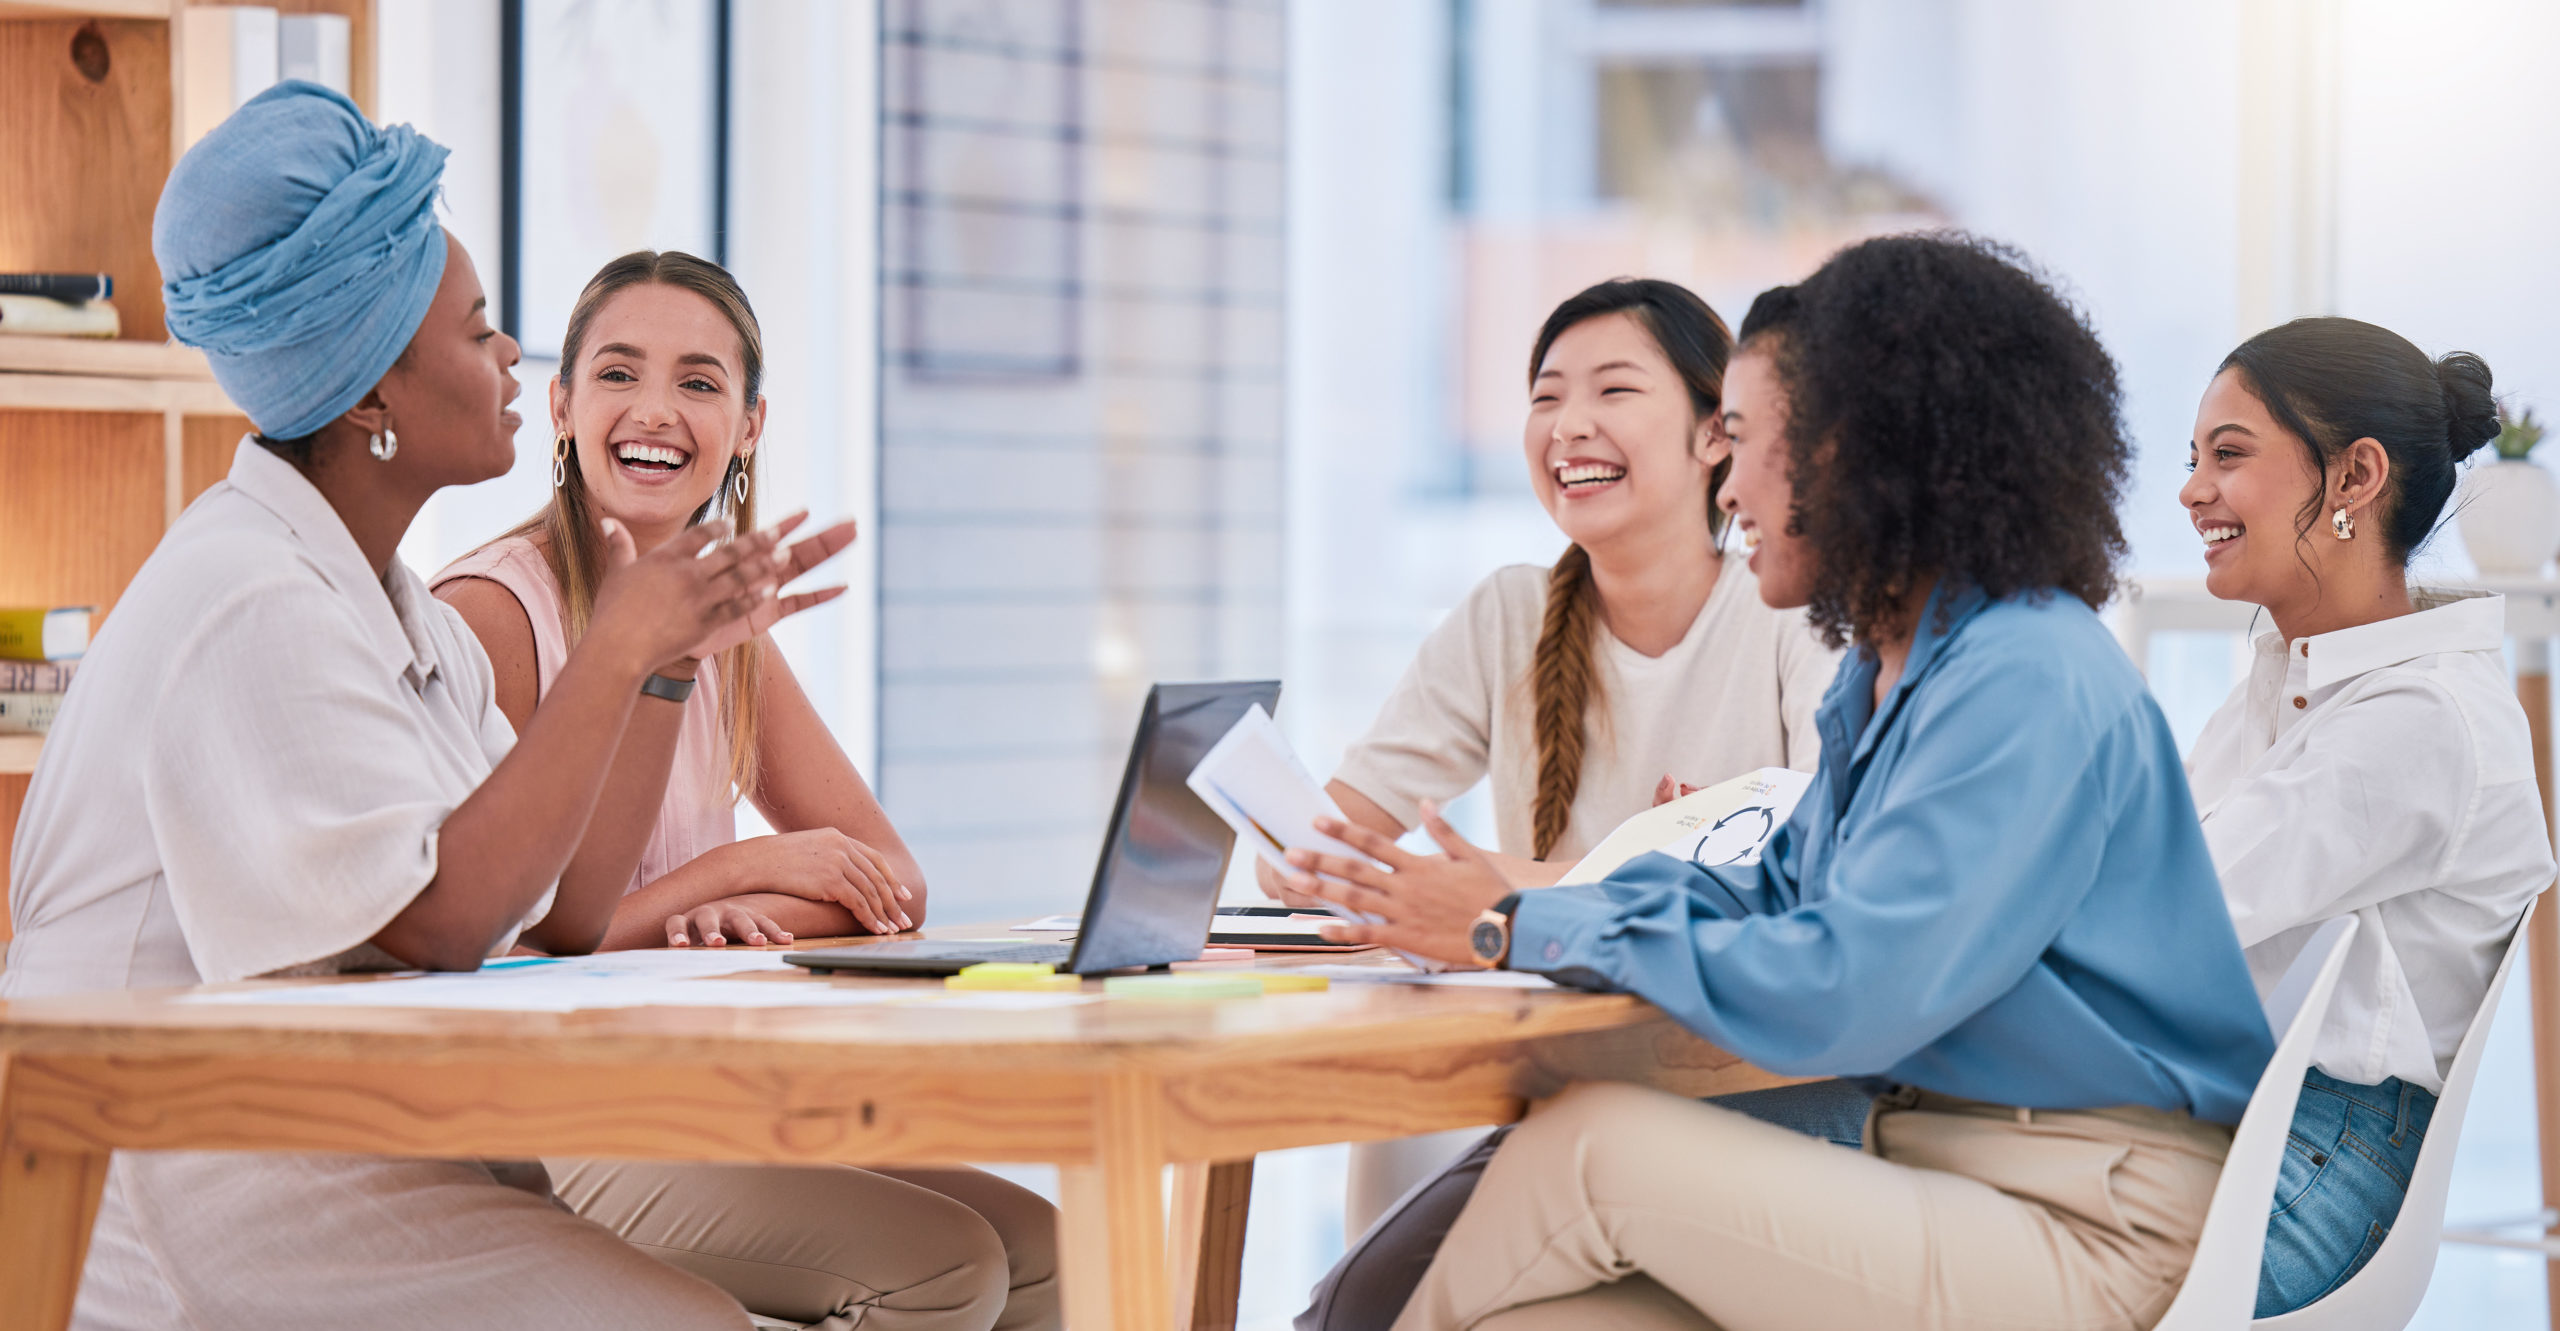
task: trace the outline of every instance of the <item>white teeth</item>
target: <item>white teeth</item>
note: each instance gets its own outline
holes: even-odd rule
[[[2200,529],[2200,534],[2206,545],[2214,545],[2235,538],[2241,534],[2242,529],[2235,527],[2215,527]]]
[[[1761,537],[1756,528],[1747,528],[1742,533],[1742,541],[1746,551],[1756,550],[1757,546],[1761,543]]]
[[[616,446],[616,456],[623,461],[642,461],[660,463],[670,466],[682,466],[687,459],[687,455],[677,449],[644,443],[624,443]]]
[[[1614,481],[1623,478],[1626,473],[1622,467],[1597,463],[1560,464],[1555,467],[1556,482],[1561,486],[1570,486],[1582,483]]]

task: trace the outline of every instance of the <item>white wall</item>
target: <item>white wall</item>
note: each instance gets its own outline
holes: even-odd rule
[[[766,340],[769,413],[760,510],[774,518],[804,506],[817,518],[855,517],[865,538],[812,582],[848,581],[850,594],[775,630],[815,704],[860,767],[869,772],[876,743],[876,558],[868,539],[876,509],[874,284],[875,24],[871,7],[828,0],[739,0],[734,9],[729,260],[758,311]],[[497,299],[500,217],[500,8],[497,0],[378,0],[379,119],[410,123],[449,149],[444,202],[446,224],[470,252],[494,303]],[[412,566],[430,572],[521,520],[547,501],[550,440],[546,385],[557,364],[530,360],[520,366],[518,461],[506,477],[436,495],[413,526],[401,552]]]

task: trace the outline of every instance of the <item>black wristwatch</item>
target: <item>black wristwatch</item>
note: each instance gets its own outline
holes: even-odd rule
[[[644,695],[659,698],[681,705],[688,701],[697,681],[693,679],[678,679],[659,674],[652,673],[641,684],[640,691]]]
[[[1501,969],[1507,960],[1511,944],[1511,922],[1520,900],[1520,894],[1515,891],[1504,896],[1492,907],[1481,914],[1471,928],[1469,935],[1470,950],[1475,959],[1488,969]]]

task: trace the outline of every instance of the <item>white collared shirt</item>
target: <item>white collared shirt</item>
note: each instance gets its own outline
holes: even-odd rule
[[[2395,1077],[2435,1093],[2523,908],[2553,880],[2554,864],[2524,716],[2503,663],[2503,598],[2421,596],[2416,613],[2288,643],[2275,632],[2258,637],[2250,675],[2209,721],[2187,761],[2192,788],[2241,943],[2262,995],[2273,987],[2319,923],[2349,913],[2361,922],[2312,1056],[2315,1067],[2341,1080],[2370,1085]]]
[[[338,514],[299,472],[252,441],[242,443],[226,481],[207,491],[175,522],[109,613],[44,748],[16,828],[10,898],[14,932],[0,998],[232,980],[290,969],[327,968],[365,946],[436,874],[439,825],[514,744],[513,730],[495,704],[492,667],[462,620],[397,559],[379,581]],[[549,910],[548,892],[528,919]]]

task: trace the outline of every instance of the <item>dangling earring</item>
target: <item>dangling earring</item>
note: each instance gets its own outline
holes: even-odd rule
[[[387,428],[370,436],[369,451],[378,460],[386,462],[394,457],[398,448],[397,434]]]
[[[734,470],[731,488],[734,497],[732,509],[743,506],[748,500],[750,489],[750,483],[746,469],[745,459],[742,457],[733,463]]]
[[[555,490],[565,487],[566,463],[571,441],[570,437],[565,431],[556,435],[554,451],[552,459],[551,477]]]
[[[2332,519],[2333,532],[2339,541],[2347,541],[2353,538],[2353,520],[2348,508],[2342,506],[2334,512]]]

